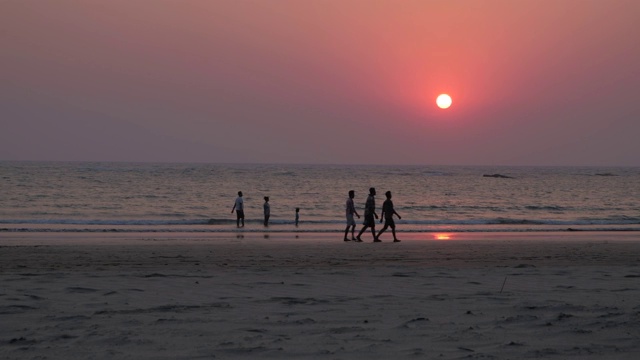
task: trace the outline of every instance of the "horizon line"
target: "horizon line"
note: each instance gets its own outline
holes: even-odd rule
[[[285,165],[290,166],[374,166],[387,167],[396,166],[419,167],[435,167],[439,166],[448,167],[548,167],[552,168],[565,167],[595,167],[628,168],[640,168],[640,164],[636,165],[586,164],[558,165],[560,164],[400,164],[378,163],[340,163],[320,162],[316,163],[294,162],[252,162],[248,161],[232,162],[217,162],[195,161],[162,161],[140,160],[12,160],[0,159],[0,163],[105,163],[128,164],[188,164],[211,165],[270,165],[281,166]]]

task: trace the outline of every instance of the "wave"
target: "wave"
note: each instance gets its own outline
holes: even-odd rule
[[[73,219],[17,219],[11,220],[1,219],[0,224],[21,224],[44,225],[107,225],[118,226],[145,225],[149,226],[168,225],[204,225],[209,224],[209,220],[204,219],[190,220],[151,220],[147,219],[135,220],[129,220],[109,219],[101,220],[93,219],[89,220]],[[231,223],[232,221],[227,219],[228,220],[220,220],[220,224]]]
[[[140,228],[33,228],[21,227],[23,228],[0,228],[0,233],[116,233],[191,233],[236,233],[240,234],[245,233],[343,233],[344,229],[294,228],[296,229],[250,228],[243,228],[241,229],[231,228]],[[557,232],[562,231],[573,232],[577,231],[586,232],[640,232],[640,227],[600,227],[578,228],[565,228],[543,227],[533,228],[529,227],[523,228],[466,228],[453,227],[449,228],[444,228],[430,229],[426,228],[416,229],[402,229],[401,233],[439,233],[443,232],[464,233],[526,233]]]
[[[567,208],[560,206],[556,206],[552,205],[548,206],[541,206],[529,205],[524,207],[526,210],[541,211],[563,211],[567,210]]]
[[[429,226],[438,225],[461,226],[504,225],[518,225],[541,226],[545,225],[562,226],[574,226],[597,225],[610,226],[633,225],[640,225],[640,217],[617,216],[605,218],[586,218],[565,220],[553,219],[530,219],[508,218],[503,217],[479,219],[444,219],[422,220],[396,220],[396,224],[404,224],[418,226]],[[199,218],[197,219],[75,219],[0,219],[0,224],[23,225],[63,225],[86,226],[174,226],[235,225],[236,220],[228,218]],[[306,226],[323,226],[344,225],[344,220],[330,219],[304,220],[300,222]],[[270,219],[270,225],[294,225],[294,220]],[[245,219],[246,224],[262,224],[263,219]]]

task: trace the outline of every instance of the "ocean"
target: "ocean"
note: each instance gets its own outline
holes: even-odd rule
[[[403,218],[396,222],[398,232],[522,232],[579,230],[586,231],[640,231],[640,168],[606,167],[532,167],[295,165],[46,162],[0,162],[0,232],[252,232],[343,232],[345,227],[345,202],[349,190],[356,190],[355,206],[362,216],[369,187],[377,188],[376,206],[379,214],[386,190],[392,191],[395,209]],[[236,229],[235,216],[231,212],[238,190],[244,193],[246,227]],[[270,226],[266,228],[262,225],[264,196],[270,196],[271,213]],[[300,207],[300,224],[294,225],[295,207]]]

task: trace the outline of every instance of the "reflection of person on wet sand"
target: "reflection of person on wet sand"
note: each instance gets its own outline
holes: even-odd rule
[[[240,223],[242,223],[242,227],[244,227],[244,221],[243,200],[243,194],[240,190],[238,193],[238,197],[236,198],[235,203],[232,209],[231,214],[235,209],[237,216],[237,227],[240,227]]]
[[[356,224],[354,218],[354,213],[359,219],[360,217],[355,208],[353,199],[355,195],[354,190],[350,190],[348,193],[349,196],[346,202],[346,218],[347,224],[344,235],[344,241],[349,241],[348,236],[349,228],[351,228],[351,241],[357,241],[354,235],[355,226]]]
[[[380,231],[377,236],[378,240],[381,234],[389,227],[393,230],[392,231],[394,242],[401,242],[397,239],[395,229],[395,223],[393,219],[394,214],[401,220],[401,216],[394,210],[393,203],[391,200],[392,196],[391,192],[387,191],[385,194],[387,199],[383,202],[382,211],[381,215],[380,222],[382,222],[384,217],[385,225]]]
[[[355,240],[361,243],[361,236],[364,231],[370,226],[375,243],[381,241],[377,239],[375,232],[375,224],[374,215],[377,220],[378,216],[375,212],[375,199],[376,191],[373,187],[369,189],[370,192],[367,199],[365,206],[365,211],[364,216],[365,218],[363,226]]]

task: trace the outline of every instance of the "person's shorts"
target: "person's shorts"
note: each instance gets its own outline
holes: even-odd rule
[[[375,222],[374,215],[372,214],[368,214],[364,216],[364,225],[370,227],[375,227]]]
[[[346,217],[347,222],[347,226],[354,226],[356,225],[353,214],[347,214]]]
[[[390,227],[391,229],[395,229],[395,223],[393,218],[385,218],[385,227]]]
[[[244,214],[243,210],[236,210],[237,216],[238,219],[242,219],[244,218]]]

